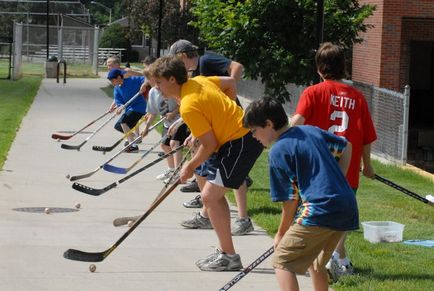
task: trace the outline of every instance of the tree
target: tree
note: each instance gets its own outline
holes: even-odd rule
[[[120,24],[115,23],[105,28],[104,32],[100,40],[100,47],[111,48],[124,48],[128,50],[129,50],[131,46],[129,40],[126,35],[127,35],[127,28],[123,28]]]
[[[290,95],[286,88],[287,83],[302,85],[309,84],[316,73],[314,62],[316,26],[316,0],[247,0],[243,1],[231,0],[193,0],[192,14],[197,18],[192,23],[200,32],[200,37],[210,48],[242,63],[245,67],[245,75],[252,79],[260,78],[265,85],[265,94],[276,98],[282,101],[290,101]],[[325,0],[325,18],[324,40],[340,44],[347,48],[351,48],[353,44],[362,41],[358,36],[358,32],[364,32],[370,27],[362,22],[373,13],[375,7],[370,5],[359,5],[357,0]]]
[[[197,39],[197,34],[196,29],[188,25],[188,23],[192,17],[189,11],[184,11],[180,9],[179,0],[161,0],[163,4],[162,33],[162,39],[163,47],[168,46],[180,38],[186,38],[195,43]],[[132,29],[140,29],[145,32],[150,34],[150,36],[156,38],[158,30],[158,21],[160,0],[136,0],[131,2],[130,13],[131,21],[133,25]]]

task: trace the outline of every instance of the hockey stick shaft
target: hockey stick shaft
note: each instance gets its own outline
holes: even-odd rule
[[[73,249],[69,249],[63,253],[64,258],[72,260],[91,262],[98,262],[102,261],[114,251],[144,220],[161,204],[177,186],[180,182],[179,178],[178,180],[167,189],[160,195],[159,194],[159,199],[152,203],[148,209],[122,236],[108,249],[102,252],[92,253],[85,252]]]
[[[389,180],[376,174],[375,175],[375,179],[376,179],[393,188],[407,195],[431,206],[434,206],[434,203],[416,193],[409,190],[400,186]]]
[[[180,178],[177,178],[175,182],[171,185],[166,184],[160,192],[157,197],[154,201],[149,207],[147,211],[136,221],[133,224],[128,231],[123,234],[112,246],[103,252],[91,253],[70,249],[64,252],[64,258],[72,260],[92,262],[98,262],[102,261],[114,251],[135,229],[157,208],[173,191],[180,183]],[[187,158],[188,152],[184,158],[175,170],[172,175],[171,179],[177,175],[180,171],[183,165]]]
[[[121,174],[125,174],[127,173],[142,160],[150,153],[167,138],[165,136],[155,144],[149,149],[138,159],[132,164],[129,167],[125,168],[124,168],[113,166],[107,163],[103,165],[103,169],[109,172]]]
[[[76,146],[74,146],[63,144],[62,143],[61,148],[73,150],[80,150],[81,147],[85,144],[98,132],[107,124],[118,114],[116,113],[115,113],[101,125],[89,136],[80,144]],[[141,96],[141,92],[139,91],[129,100],[123,105],[122,106],[122,110],[124,110],[135,100],[140,96]]]
[[[133,177],[164,159],[182,149],[185,146],[181,146],[164,155],[158,158],[152,162],[138,169],[132,173],[117,181],[112,183],[109,185],[101,189],[92,188],[79,183],[73,183],[72,188],[79,191],[90,195],[97,196],[98,196],[116,187],[122,183]]]
[[[251,271],[255,268],[267,258],[274,252],[274,247],[271,247],[265,252],[257,259],[251,264],[238,274],[221,288],[220,287],[219,291],[223,291],[228,290],[238,282]]]
[[[56,133],[52,134],[52,138],[55,139],[67,140],[71,138],[81,132],[85,129],[92,125],[110,113],[110,111],[107,111],[101,115],[97,118],[86,125],[77,131],[70,135],[65,136],[65,135],[58,134]]]
[[[81,147],[85,144],[94,136],[106,125],[113,119],[116,117],[116,113],[115,113],[102,124],[90,135],[80,144],[78,145],[69,145],[63,144],[62,143],[61,148],[65,149],[74,150],[80,150]]]
[[[132,144],[136,142],[141,138],[139,137],[137,137],[134,141],[129,144],[116,153],[111,157],[104,163],[99,166],[94,170],[88,173],[82,175],[72,176],[70,177],[70,181],[74,181],[89,177],[96,173],[97,172],[101,169],[107,164],[113,160],[122,153]]]
[[[126,133],[118,140],[111,146],[93,146],[92,149],[96,151],[99,151],[108,152],[112,150],[118,145],[127,137],[135,131],[146,119],[148,114],[145,114],[137,123],[137,124]]]

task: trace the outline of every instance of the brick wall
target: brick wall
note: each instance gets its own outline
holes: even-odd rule
[[[360,36],[366,41],[359,45],[355,45],[353,55],[353,80],[370,84],[397,91],[402,91],[404,86],[408,83],[409,49],[410,41],[419,39],[422,37],[424,41],[434,40],[434,28],[433,24],[434,14],[434,0],[359,0],[360,5],[367,4],[374,4],[377,8],[373,15],[366,20],[366,23],[372,24],[376,26]]]

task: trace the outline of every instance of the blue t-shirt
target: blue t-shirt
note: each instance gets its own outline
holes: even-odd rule
[[[141,85],[145,82],[145,77],[141,76],[133,76],[124,79],[122,86],[116,86],[114,89],[114,99],[115,103],[119,106],[124,104],[128,102],[132,97],[134,97],[137,92],[139,92]],[[146,113],[146,101],[142,95],[136,98],[125,110],[125,112],[132,111],[144,114]]]
[[[198,69],[194,72],[193,76],[199,76],[197,75],[208,76],[229,76],[228,71],[229,66],[232,61],[226,57],[213,53],[207,53],[199,58]]]
[[[359,221],[357,204],[354,193],[345,178],[336,161],[341,155],[347,144],[345,139],[313,126],[297,126],[289,129],[281,135],[271,149],[269,155],[271,197],[273,202],[299,199],[299,205],[294,222],[302,225],[327,227],[335,230],[346,231],[358,229]]]

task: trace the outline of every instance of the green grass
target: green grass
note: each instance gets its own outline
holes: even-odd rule
[[[92,66],[88,64],[67,64],[67,78],[100,78],[96,75],[92,72]],[[42,63],[22,63],[22,76],[39,76],[43,77],[45,73],[44,64]],[[60,65],[60,76],[63,76],[63,65]]]
[[[0,132],[0,169],[2,169],[7,156],[8,151],[19,127],[22,119],[24,117],[33,101],[34,98],[40,85],[41,79],[40,77],[27,77],[16,81],[0,80],[0,125],[1,123]]]
[[[426,247],[410,246],[399,243],[384,243],[372,244],[364,240],[362,229],[350,233],[346,244],[349,255],[354,264],[357,275],[345,277],[331,287],[335,290],[434,290],[434,250]],[[357,194],[361,222],[374,220],[383,221],[394,221],[405,225],[404,234],[404,240],[411,239],[434,239],[434,208],[418,201],[378,181],[362,178],[360,187]],[[269,193],[267,154],[264,152],[255,165],[250,174],[254,182],[249,192],[249,199],[248,204],[249,214],[257,224],[264,228],[271,237],[275,235],[280,219],[280,204],[270,202]],[[434,188],[433,182],[408,170],[404,170],[395,166],[387,165],[374,161],[374,166],[377,173],[394,182],[423,196],[432,192]],[[230,200],[234,202],[233,194],[229,193]]]

